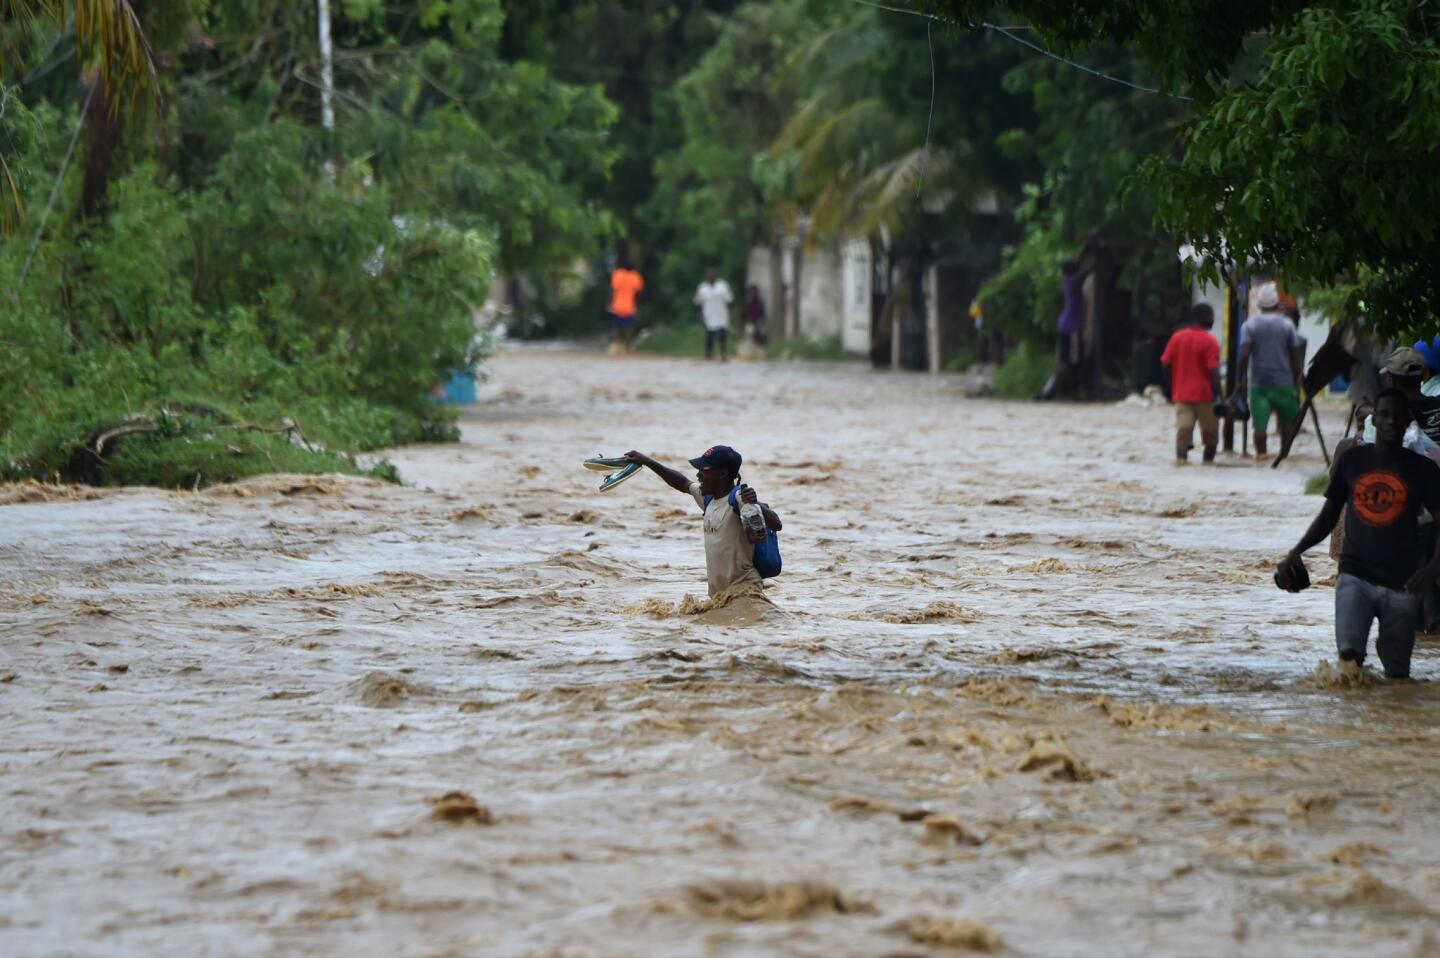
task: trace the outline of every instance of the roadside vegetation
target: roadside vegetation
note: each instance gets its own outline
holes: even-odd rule
[[[537,64],[508,62],[499,53],[504,16],[500,1],[335,5],[335,128],[323,124],[313,5],[233,0],[171,0],[100,7],[110,25],[76,36],[71,4],[3,6],[0,103],[0,207],[7,236],[0,250],[0,368],[7,394],[0,406],[0,477],[193,487],[269,471],[360,471],[355,454],[393,444],[454,438],[454,412],[431,400],[432,388],[458,370],[476,370],[491,346],[473,318],[499,271],[543,270],[591,250],[611,233],[611,218],[584,194],[584,182],[603,177],[612,157],[605,140],[615,109],[594,87],[562,83]]]

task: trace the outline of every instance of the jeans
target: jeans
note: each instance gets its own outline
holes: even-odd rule
[[[1335,589],[1335,616],[1336,644],[1340,657],[1362,663],[1365,659],[1371,623],[1378,618],[1379,626],[1376,649],[1388,678],[1408,678],[1421,604],[1419,597],[1372,583],[1348,573],[1341,573],[1338,578]]]
[[[707,328],[706,332],[705,353],[706,358],[710,358],[713,354],[714,344],[718,342],[722,358],[726,355],[727,345],[727,330],[724,328],[713,330]]]

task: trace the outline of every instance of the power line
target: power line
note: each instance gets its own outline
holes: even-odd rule
[[[1165,96],[1185,102],[1193,102],[1193,97],[1141,85],[1103,72],[1066,58],[1016,34],[1013,29],[982,21],[978,26],[996,32],[1007,39],[1066,65],[1101,79],[1145,93]],[[852,0],[858,4],[889,12],[906,14],[927,20],[927,38],[930,26],[935,22],[957,22],[944,20],[938,16],[907,8],[893,6],[871,0]]]
[[[1055,60],[1094,76],[1145,93],[1160,95],[1187,102],[1193,102],[1194,98],[1190,96],[1172,93],[1161,89],[1143,86],[1124,79],[1110,75],[1070,60],[1052,52],[1024,38],[1017,35],[1007,28],[983,22],[982,27],[992,30],[1013,41]]]
[[[867,6],[891,12],[902,13],[933,21],[940,21],[940,17],[911,9],[891,6],[871,0],[854,0],[854,2]]]
[[[931,34],[932,23],[927,20],[926,27],[927,47],[929,54],[931,82],[930,102],[925,135],[924,149],[920,174],[917,182],[916,199],[920,198],[928,165],[931,131],[936,90],[936,77],[934,61],[933,44]]]

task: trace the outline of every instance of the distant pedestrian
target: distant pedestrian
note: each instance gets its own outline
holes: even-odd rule
[[[759,287],[754,284],[749,284],[747,288],[746,299],[744,306],[744,318],[748,331],[756,344],[763,348],[767,343],[765,303],[761,297]]]
[[[698,286],[694,296],[694,303],[700,307],[702,322],[706,330],[705,357],[712,358],[717,342],[721,361],[727,361],[729,308],[735,298],[727,282],[719,277],[715,268],[707,270],[705,281]]]
[[[1417,422],[1422,430],[1434,441],[1440,442],[1440,336],[1436,336],[1431,342],[1417,341],[1413,348],[1421,358],[1425,368],[1420,386],[1418,399],[1412,399]]]
[[[1041,399],[1072,398],[1077,390],[1083,353],[1082,344],[1082,332],[1085,321],[1085,304],[1083,292],[1084,276],[1076,260],[1067,260],[1061,264],[1063,295],[1063,306],[1057,322],[1057,362],[1055,371],[1041,393]]]
[[[1199,423],[1203,447],[1203,462],[1214,462],[1220,429],[1213,404],[1220,393],[1220,357],[1218,340],[1209,332],[1214,323],[1213,308],[1201,302],[1191,307],[1188,325],[1174,333],[1167,344],[1160,360],[1170,387],[1171,398],[1176,410],[1176,459],[1178,463],[1188,463],[1188,452],[1193,447],[1194,427]]]
[[[1274,283],[1265,283],[1257,291],[1258,314],[1247,319],[1241,327],[1238,384],[1243,390],[1248,384],[1257,459],[1268,457],[1266,430],[1272,409],[1276,415],[1282,442],[1299,414],[1298,385],[1301,371],[1296,364],[1297,351],[1301,344],[1295,325],[1284,315],[1276,311],[1279,305],[1278,290]]]
[[[628,351],[633,341],[638,314],[637,297],[644,288],[644,278],[626,258],[621,258],[611,276],[612,293],[609,308],[612,324],[612,342]]]

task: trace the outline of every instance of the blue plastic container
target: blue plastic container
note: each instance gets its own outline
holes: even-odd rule
[[[477,388],[474,376],[465,372],[455,372],[451,377],[444,389],[445,396],[444,400],[446,404],[457,405],[472,404],[477,401]]]

